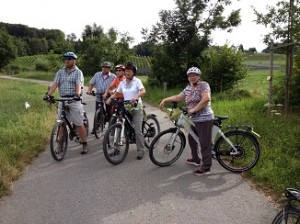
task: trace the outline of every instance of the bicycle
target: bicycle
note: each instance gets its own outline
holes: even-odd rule
[[[275,217],[272,222],[272,224],[300,224],[300,191],[296,189],[292,188],[287,188],[285,191],[285,195],[287,203],[285,205],[282,209],[282,210],[278,212],[278,213]]]
[[[224,133],[221,129],[223,120],[227,120],[228,116],[215,116],[212,132],[212,138],[213,146],[212,151],[213,157],[215,157],[222,167],[232,172],[244,172],[254,167],[258,161],[260,156],[260,150],[259,143],[255,135],[259,138],[259,135],[253,131],[252,127],[247,125],[239,126],[228,126],[229,130]],[[181,156],[186,144],[186,138],[184,134],[181,130],[181,128],[185,129],[200,146],[198,135],[191,129],[191,125],[194,125],[189,118],[187,108],[183,107],[178,107],[182,112],[177,122],[175,120],[174,123],[175,127],[160,132],[153,140],[150,146],[149,152],[149,156],[152,162],[157,165],[162,167],[171,165],[173,163]],[[170,115],[172,116],[173,110],[177,107],[177,103],[173,102]]]
[[[100,135],[103,131],[104,130],[107,118],[107,115],[105,109],[104,103],[101,95],[101,100],[97,102],[96,109],[94,116],[93,129],[93,133],[98,140],[100,136]],[[93,91],[90,93],[94,96],[96,96],[96,93]]]
[[[75,142],[80,142],[80,139],[76,129],[76,125],[71,123],[68,119],[66,113],[69,109],[68,105],[65,104],[67,103],[69,104],[75,102],[74,98],[70,99],[56,99],[52,96],[51,95],[49,100],[48,100],[51,104],[55,104],[56,102],[60,102],[62,103],[61,108],[61,116],[54,125],[51,132],[50,141],[50,148],[51,154],[54,160],[59,161],[63,160],[67,151],[68,145],[68,138],[71,140],[75,139]],[[89,121],[86,113],[84,110],[84,125],[86,129],[86,136],[88,136],[89,125]],[[86,103],[83,103],[81,98],[80,100],[83,105],[86,105]]]
[[[111,119],[110,125],[105,133],[103,144],[103,150],[105,157],[107,161],[115,165],[123,162],[127,155],[129,148],[129,144],[135,144],[135,134],[134,127],[132,121],[132,117],[129,111],[125,107],[126,104],[131,104],[130,101],[117,100],[113,100],[112,103],[115,107],[116,112]],[[160,126],[155,114],[148,114],[144,119],[142,123],[142,131],[144,136],[146,148],[149,148],[152,140],[160,131]]]

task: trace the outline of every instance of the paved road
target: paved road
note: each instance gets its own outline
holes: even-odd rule
[[[67,153],[65,160],[61,162],[56,162],[52,159],[48,147],[28,168],[20,179],[14,183],[12,195],[0,199],[0,224],[40,224],[49,223],[77,224],[156,223],[185,223],[260,224],[271,223],[276,211],[273,203],[269,202],[267,198],[252,188],[240,175],[231,173],[221,168],[214,160],[211,175],[201,177],[193,175],[193,167],[184,163],[189,154],[189,148],[185,149],[184,154],[177,162],[169,167],[161,168],[153,165],[148,157],[140,161],[136,160],[136,152],[135,147],[131,146],[128,156],[122,164],[114,166],[106,161],[102,151],[102,137],[98,140],[89,135],[90,152],[86,155],[80,155],[80,146],[72,142]],[[163,130],[171,125],[166,115],[154,107],[147,105],[146,109],[148,113],[153,113],[157,115]],[[94,106],[92,97],[84,96],[88,104],[86,108],[91,120]]]

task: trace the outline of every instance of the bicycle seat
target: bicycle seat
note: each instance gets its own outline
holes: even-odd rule
[[[224,120],[228,119],[228,116],[215,116],[215,120]]]
[[[300,191],[298,189],[292,188],[287,188],[286,191],[286,197],[289,198],[299,201],[300,201]]]

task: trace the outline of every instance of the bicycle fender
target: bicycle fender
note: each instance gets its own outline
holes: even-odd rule
[[[244,130],[238,129],[240,130],[230,130],[226,132],[224,132],[225,136],[227,133],[236,132],[244,132],[248,134],[256,143],[259,148],[260,145],[257,139],[252,132],[251,132]]]

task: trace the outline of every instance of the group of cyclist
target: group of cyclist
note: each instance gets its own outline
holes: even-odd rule
[[[145,95],[146,91],[142,81],[136,77],[137,68],[133,63],[129,62],[124,65],[120,64],[114,67],[117,75],[111,72],[112,64],[106,61],[101,64],[102,71],[95,74],[90,81],[86,94],[91,94],[92,89],[96,88],[96,106],[99,101],[104,100],[106,105],[106,109],[108,120],[111,115],[111,100],[118,98],[122,98],[133,103],[127,107],[131,112],[135,128],[137,152],[137,159],[140,160],[144,158],[145,154],[144,138],[142,133],[143,109],[143,103],[141,97]],[[210,85],[206,82],[200,80],[201,70],[197,67],[192,67],[187,70],[187,75],[189,83],[185,89],[177,95],[171,96],[163,99],[158,108],[163,109],[165,103],[173,101],[184,101],[186,102],[191,119],[195,124],[194,130],[198,134],[201,145],[202,163],[198,153],[198,146],[194,139],[189,136],[189,141],[191,148],[191,158],[187,159],[187,163],[200,167],[194,171],[194,175],[210,174],[212,162],[211,147],[211,133],[214,116],[211,106]],[[58,87],[60,98],[69,97],[80,98],[82,86],[84,85],[82,72],[76,65],[77,55],[72,52],[67,52],[63,55],[65,66],[57,72],[49,90],[43,99],[48,99]],[[88,151],[85,128],[83,124],[83,107],[81,102],[76,102],[69,105],[70,109],[69,115],[72,122],[76,125],[79,136],[83,145],[81,153],[85,155]]]

